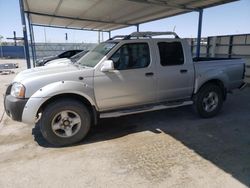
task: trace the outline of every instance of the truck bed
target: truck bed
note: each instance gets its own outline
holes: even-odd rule
[[[214,78],[222,81],[226,86],[228,90],[232,90],[238,88],[243,84],[245,68],[245,63],[242,59],[230,58],[196,58],[196,60],[194,64],[195,68],[196,78],[196,82],[198,79],[200,83],[208,79],[209,76],[213,75]]]

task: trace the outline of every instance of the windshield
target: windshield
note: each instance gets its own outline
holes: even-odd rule
[[[98,45],[92,50],[86,54],[80,59],[76,62],[83,66],[94,67],[109,51],[118,43],[114,42],[103,42],[105,43],[101,43]]]

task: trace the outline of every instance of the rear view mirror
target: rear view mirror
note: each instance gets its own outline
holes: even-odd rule
[[[114,64],[112,60],[107,60],[103,62],[101,69],[102,72],[108,72],[114,70]]]

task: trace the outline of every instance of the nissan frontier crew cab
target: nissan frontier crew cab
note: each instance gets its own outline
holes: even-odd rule
[[[58,146],[66,146],[80,141],[86,136],[92,124],[96,124],[99,118],[108,118],[150,111],[177,107],[187,105],[193,105],[198,114],[204,118],[212,117],[218,114],[229,91],[242,87],[244,83],[244,62],[240,59],[198,58],[193,59],[190,48],[186,40],[179,38],[174,32],[136,32],[129,35],[112,38],[98,45],[75,63],[68,63],[62,66],[48,66],[29,69],[19,73],[7,89],[5,96],[5,111],[12,119],[33,125],[39,123],[42,134],[47,141]],[[167,38],[166,35],[174,35],[174,38]]]

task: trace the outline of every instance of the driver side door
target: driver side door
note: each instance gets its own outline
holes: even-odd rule
[[[151,103],[155,101],[156,97],[156,87],[154,74],[155,70],[155,66],[151,55],[152,49],[150,49],[148,42],[139,42],[137,43],[126,43],[122,45],[113,53],[109,59],[114,62],[114,70],[110,72],[106,72],[96,71],[94,78],[94,86],[96,101],[100,111],[116,109],[145,104]]]

